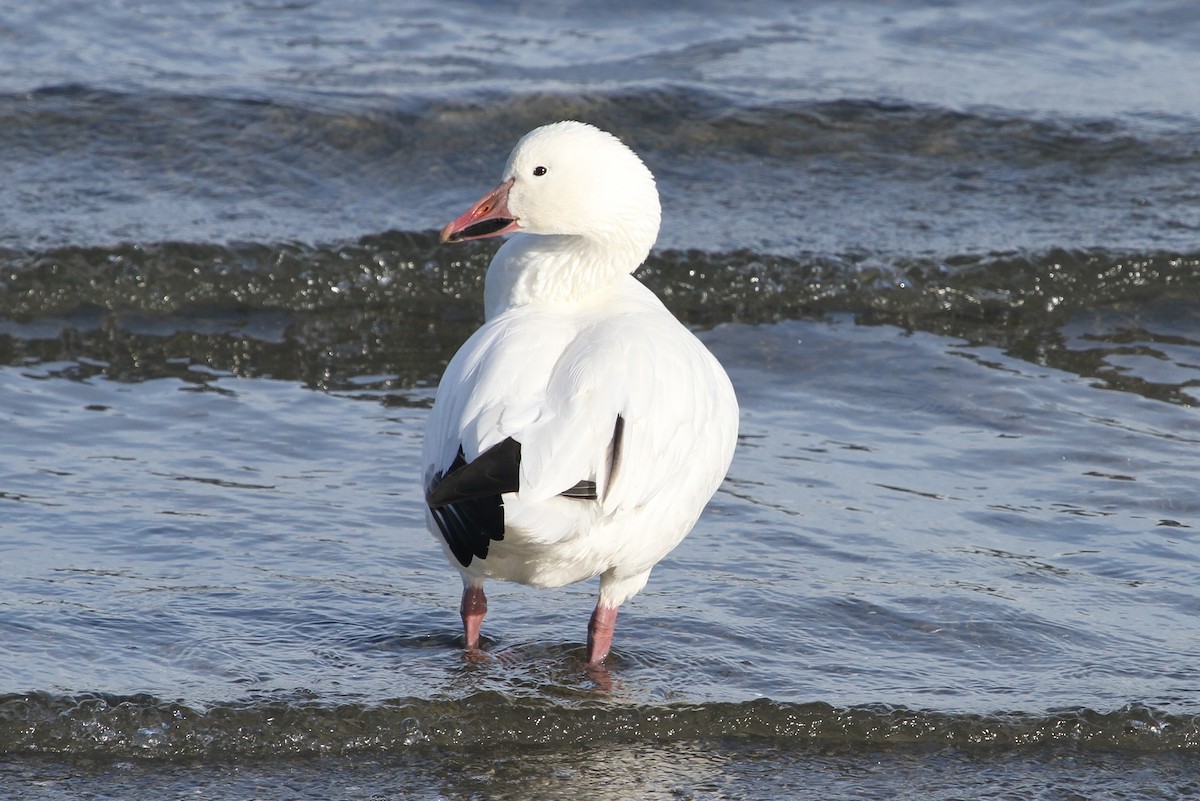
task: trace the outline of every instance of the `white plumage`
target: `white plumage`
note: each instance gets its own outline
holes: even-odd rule
[[[657,237],[661,212],[653,177],[637,156],[611,135],[583,123],[561,122],[536,129],[521,139],[509,159],[502,184],[442,231],[443,242],[519,232],[499,249],[486,273],[485,323],[461,348],[445,370],[427,425],[422,462],[431,529],[464,579],[463,618],[467,649],[476,650],[486,602],[483,581],[492,577],[548,588],[600,576],[599,600],[589,628],[589,663],[602,662],[609,649],[617,608],[645,585],[652,568],[684,538],[725,476],[737,441],[738,407],[729,379],[715,358],[633,275]]]

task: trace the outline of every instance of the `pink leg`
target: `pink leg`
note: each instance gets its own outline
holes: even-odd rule
[[[588,630],[588,661],[590,665],[599,665],[607,656],[610,650],[618,611],[618,607],[606,607],[598,603],[591,617]]]
[[[465,639],[465,646],[467,651],[478,651],[481,624],[487,611],[487,600],[482,586],[465,585],[461,603],[461,614],[463,623]]]

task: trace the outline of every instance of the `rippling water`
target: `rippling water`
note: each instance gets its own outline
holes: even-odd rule
[[[1200,82],[1200,27],[1190,3],[707,4],[689,13],[651,2],[596,14],[588,4],[210,3],[198,8],[162,0],[104,7],[65,0],[0,13],[0,518],[0,776],[10,798],[176,797],[543,798],[1177,798],[1200,794],[1200,544],[1200,415]],[[623,614],[609,671],[587,672],[582,647],[594,586],[542,592],[496,584],[482,663],[463,662],[458,649],[458,580],[425,530],[415,471],[425,413],[444,363],[480,320],[482,276],[495,243],[439,247],[435,231],[496,180],[511,144],[531,126],[572,116],[621,134],[660,178],[664,234],[641,275],[728,365],[743,407],[741,444],[728,480],[695,530]]]

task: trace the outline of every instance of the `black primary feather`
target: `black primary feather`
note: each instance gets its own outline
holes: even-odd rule
[[[506,492],[516,492],[519,488],[520,444],[510,437],[481,454],[468,464],[460,446],[456,458],[447,471],[435,475],[426,495],[427,503],[442,535],[455,558],[465,567],[470,565],[472,558],[486,558],[491,541],[503,540],[504,533],[504,516],[501,495]]]
[[[580,500],[598,500],[596,481],[585,480],[577,483],[570,488],[559,494],[563,497]]]
[[[490,542],[504,539],[504,516],[502,494],[519,491],[521,444],[509,437],[480,454],[474,461],[467,463],[461,445],[454,461],[446,471],[435,474],[426,494],[426,501],[442,535],[455,558],[466,568],[474,557],[487,558]],[[609,486],[619,463],[624,423],[622,416],[617,416],[609,454]],[[560,494],[564,497],[579,500],[598,500],[596,481],[582,480]]]
[[[608,476],[606,486],[606,497],[608,491],[613,485],[617,472],[620,466],[623,442],[624,420],[622,416],[618,415],[615,421],[613,435],[610,445],[609,452],[609,465]]]

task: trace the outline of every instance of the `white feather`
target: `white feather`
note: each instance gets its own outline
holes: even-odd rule
[[[652,567],[683,539],[726,474],[736,442],[738,409],[730,379],[709,351],[632,275],[656,238],[659,218],[657,193],[648,169],[615,138],[579,123],[562,123],[533,132],[517,145],[504,178],[514,180],[509,201],[524,230],[536,230],[543,236],[516,235],[497,252],[487,276],[487,322],[466,342],[447,367],[428,420],[423,458],[426,483],[449,467],[461,447],[467,462],[509,436],[521,444],[520,490],[504,495],[505,538],[491,544],[488,556],[459,569],[470,579],[497,578],[553,587],[601,575],[601,600],[615,606],[643,587]],[[596,481],[598,498],[592,502],[559,495],[581,481]],[[618,461],[611,476],[612,440],[618,415],[624,420]],[[532,164],[548,164],[554,183],[529,179]]]

